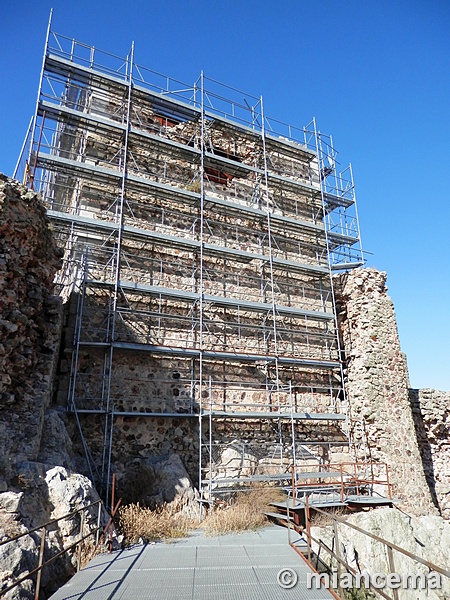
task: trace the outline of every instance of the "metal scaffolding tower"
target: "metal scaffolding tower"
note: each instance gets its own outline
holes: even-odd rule
[[[315,120],[301,130],[266,117],[263,101],[207,78],[203,73],[191,87],[138,65],[133,49],[122,59],[48,30],[36,112],[15,173],[43,195],[59,243],[64,250],[64,262],[58,282],[61,295],[76,303],[67,405],[78,425],[92,478],[101,485],[107,499],[116,428],[119,419],[190,419],[198,434],[198,483],[204,500],[255,481],[284,482],[289,476],[289,465],[296,460],[321,460],[335,446],[348,445],[348,429],[332,278],[333,271],[353,268],[363,263],[351,166],[339,172],[333,140],[317,131]],[[102,419],[102,444],[91,442],[92,419]],[[158,381],[149,381],[139,370],[150,361],[158,373]],[[173,378],[177,374],[178,396],[171,394]],[[133,376],[123,366],[131,360]]]

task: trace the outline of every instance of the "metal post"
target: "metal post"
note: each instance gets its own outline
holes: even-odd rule
[[[43,113],[40,130],[37,146],[35,156],[32,172],[30,172],[30,177],[31,189],[34,190],[35,176],[37,168],[38,158],[42,140],[44,124],[45,124],[46,112],[44,111]]]
[[[200,170],[199,174],[200,180],[200,221],[199,240],[200,244],[199,261],[199,275],[198,286],[199,308],[199,389],[199,394],[200,414],[202,411],[203,368],[203,349],[204,307],[203,288],[204,268],[203,264],[204,258],[204,249],[203,245],[204,231],[204,210],[205,188],[204,176],[205,150],[205,93],[204,72],[201,70],[200,79],[200,109],[201,113],[200,126]],[[200,454],[199,469],[199,484],[201,487],[202,465],[201,438],[201,426],[199,429],[199,450]],[[211,462],[212,451],[211,442],[212,417],[210,412],[209,419],[209,452],[207,453]],[[209,485],[210,487],[209,492],[211,495],[211,480]],[[209,501],[211,508],[211,496],[210,494]]]
[[[288,544],[291,545],[291,526],[290,511],[290,507],[289,503],[290,501],[289,497],[287,497],[286,504],[287,525],[288,531]]]
[[[210,509],[214,508],[213,507],[212,486],[212,463],[213,459],[212,454],[212,446],[213,442],[212,440],[213,436],[212,425],[212,380],[210,375],[209,377],[209,447],[210,451],[209,456],[209,497]]]
[[[112,313],[112,321],[109,351],[106,395],[104,445],[102,461],[102,479],[105,486],[105,503],[108,504],[109,494],[109,486],[111,466],[113,426],[114,414],[113,416],[114,407],[111,402],[111,382],[112,376],[116,322],[120,288],[120,279],[121,257],[124,223],[124,211],[127,176],[129,145],[129,138],[131,126],[131,112],[133,85],[134,43],[133,41],[127,63],[128,91],[127,97],[126,120],[124,134],[122,170],[120,196],[118,236],[116,246],[116,259],[114,285]]]
[[[82,511],[81,515],[80,530],[79,534],[80,538],[80,543],[78,544],[77,553],[77,571],[79,571],[81,567],[82,549],[82,544],[81,542],[83,538],[83,534],[85,522],[85,511]]]
[[[263,155],[264,179],[267,225],[267,234],[269,258],[270,291],[271,301],[271,312],[273,321],[272,325],[273,337],[273,349],[275,357],[275,386],[277,397],[277,408],[280,412],[280,386],[278,345],[277,324],[277,312],[275,298],[275,292],[272,238],[271,217],[269,191],[267,149],[266,146],[265,117],[263,99],[261,95],[260,99],[261,111],[261,135]],[[279,418],[278,423],[278,432],[281,451],[280,461],[283,468],[283,434],[281,421]]]
[[[311,528],[310,515],[309,498],[307,494],[305,496],[305,520],[307,539],[308,556],[308,560],[309,564],[313,564],[311,562]]]
[[[392,548],[389,544],[387,547],[388,560],[390,573],[395,573],[395,566],[394,561],[393,550]],[[398,600],[399,596],[398,591],[395,587],[393,590],[393,596],[394,600]]]
[[[320,193],[322,208],[322,216],[324,228],[324,232],[327,255],[327,262],[334,318],[335,336],[337,345],[337,349],[340,373],[341,385],[345,409],[346,423],[346,434],[350,448],[350,432],[349,411],[344,380],[344,373],[342,359],[342,355],[336,307],[336,300],[333,279],[333,275],[331,267],[331,254],[329,237],[326,223],[327,215],[325,198],[324,179],[321,175],[321,168],[323,161],[323,152],[320,133],[318,132],[315,117],[312,122],[314,130],[314,136],[316,148],[318,164],[318,173],[320,188]]]
[[[392,491],[389,474],[389,471],[387,463],[385,463],[386,476],[388,491],[388,496],[392,501]]]
[[[294,408],[292,388],[292,382],[290,379],[289,384],[289,391],[291,419],[291,427],[292,449],[292,453],[293,463],[296,467],[296,444],[295,433],[294,412]]]
[[[356,490],[357,495],[359,496],[360,494],[360,488],[357,473],[357,464],[356,462],[353,464],[354,468],[354,478]]]
[[[47,28],[45,44],[39,81],[38,92],[36,102],[34,115],[32,123],[32,137],[29,150],[28,157],[28,164],[31,165],[32,152],[33,146],[33,140],[37,121],[37,117],[40,99],[42,91],[42,85],[44,74],[45,66],[45,62],[47,54],[53,14],[53,9],[50,9],[49,19]],[[34,178],[34,173],[30,175]]]
[[[42,534],[40,547],[39,554],[38,566],[39,570],[37,574],[37,577],[35,593],[35,600],[39,600],[41,580],[43,559],[45,546],[46,531],[47,531],[45,526],[42,529]]]
[[[296,467],[295,463],[294,463],[291,468],[292,478],[292,495],[293,501],[296,497]]]
[[[334,537],[336,544],[337,569],[338,575],[338,592],[340,597],[343,598],[344,594],[342,589],[340,585],[342,567],[341,564],[341,551],[340,547],[338,529],[336,521],[333,518],[333,525]]]
[[[349,167],[350,177],[352,186],[354,203],[355,214],[356,224],[358,234],[359,248],[361,255],[361,260],[365,263],[363,247],[362,242],[360,226],[359,221],[359,215],[356,198],[356,194],[354,190],[354,181],[352,165],[350,162]]]
[[[102,505],[100,501],[98,504],[97,527],[96,536],[96,546],[98,545],[99,541],[100,528],[101,518],[101,513]]]
[[[203,512],[204,508],[203,504],[204,498],[204,492],[202,484],[202,409],[200,404],[198,420],[199,439],[198,446],[198,483],[200,495],[200,511],[199,520],[201,521],[203,518]]]
[[[17,178],[19,167],[20,169],[20,164],[25,153],[26,148],[28,141],[32,139],[33,117],[31,118],[24,140],[14,171],[12,176],[15,180]],[[23,184],[27,184],[27,173],[25,169]],[[26,160],[26,166],[28,163]]]
[[[115,504],[115,490],[116,476],[114,472],[112,475],[111,494],[111,507],[114,508]]]

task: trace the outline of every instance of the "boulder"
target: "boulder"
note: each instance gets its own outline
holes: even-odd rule
[[[10,491],[0,494],[0,539],[10,538],[51,521],[72,513],[97,501],[99,497],[90,480],[82,475],[70,472],[66,468],[59,466],[54,467],[40,463],[25,461],[18,465],[20,479],[24,488],[23,492],[14,492]],[[2,587],[23,575],[37,566],[39,548],[41,540],[41,530],[0,546],[0,563],[2,567],[2,574],[0,578],[0,596]],[[78,540],[81,528],[81,515],[77,514],[48,527],[44,555],[44,560],[48,559]],[[42,588],[44,596],[54,592],[75,572],[76,564],[75,550],[72,550],[49,564],[42,572]],[[4,596],[9,599],[34,597],[34,584],[26,581]],[[83,536],[96,528],[98,520],[98,505],[85,511]],[[101,516],[101,525],[106,524],[107,514],[103,512]],[[95,541],[94,534],[90,540]]]
[[[144,459],[135,460],[126,474],[121,477],[118,482],[118,495],[122,496],[125,502],[139,502],[152,508],[164,505],[175,512],[179,512],[196,519],[199,515],[198,491],[194,487],[183,463],[178,454],[174,453],[168,453],[159,455],[152,455]]]

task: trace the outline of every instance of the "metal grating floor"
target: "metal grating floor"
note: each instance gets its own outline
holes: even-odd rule
[[[324,588],[318,590],[306,589],[307,565],[289,545],[286,528],[268,527],[254,532],[207,537],[198,531],[187,538],[167,543],[150,544],[95,557],[88,565],[52,596],[50,600],[148,600],[153,598],[163,600],[276,600],[330,600],[333,596]],[[298,574],[298,584],[291,589],[282,589],[277,582],[277,575],[281,568],[291,568]],[[292,533],[292,540],[297,542],[299,537]]]

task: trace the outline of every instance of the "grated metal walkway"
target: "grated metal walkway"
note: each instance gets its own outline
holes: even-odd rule
[[[268,527],[253,532],[213,537],[208,537],[196,532],[188,538],[172,542],[136,546],[131,549],[97,556],[64,586],[51,596],[51,600],[147,600],[152,599],[205,600],[331,600],[332,596],[326,588],[310,590],[306,589],[306,577],[309,570],[306,564],[293,548],[288,545],[287,530],[276,527]],[[278,571],[286,568],[293,569],[298,576],[298,583],[292,589],[284,589],[277,584]],[[291,540],[298,545],[305,543],[293,532]]]

